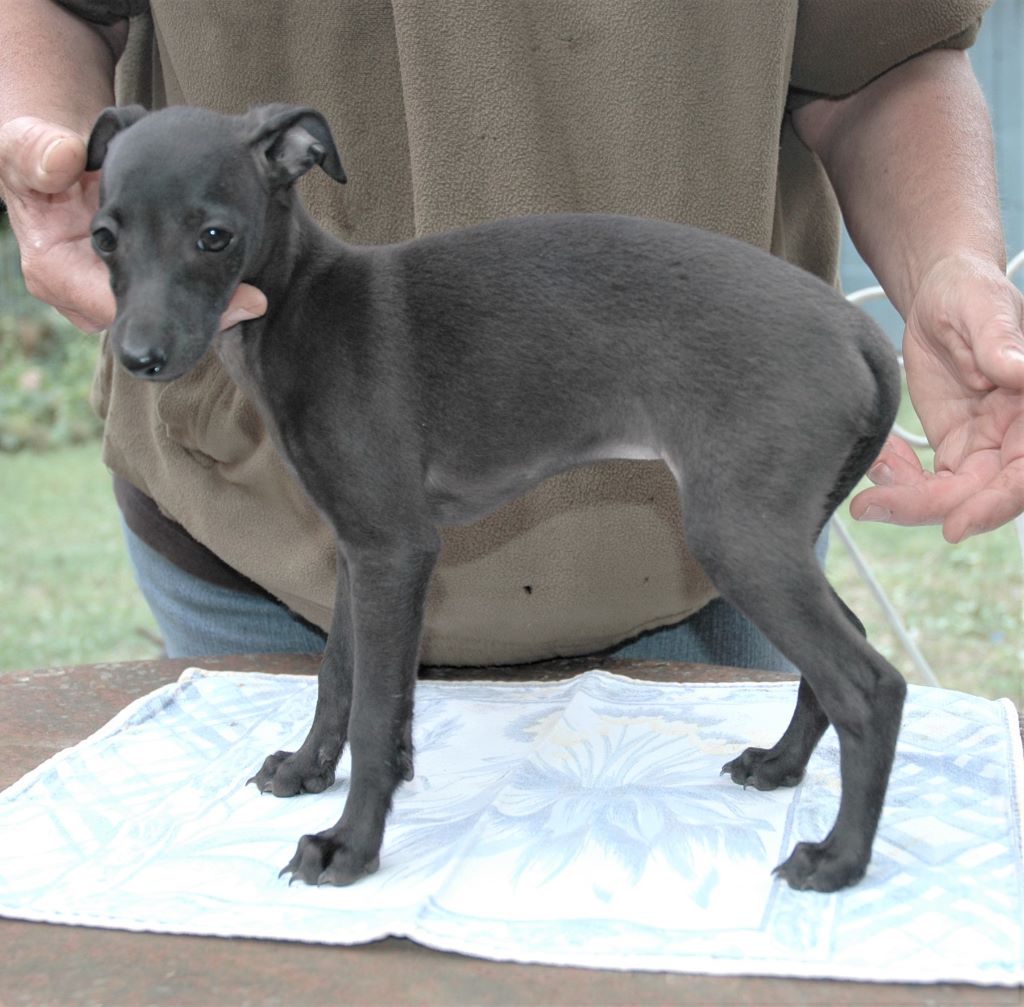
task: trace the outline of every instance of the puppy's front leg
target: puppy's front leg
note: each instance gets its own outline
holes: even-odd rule
[[[394,792],[402,779],[411,777],[411,719],[426,592],[439,548],[434,531],[427,540],[404,542],[384,550],[348,552],[352,583],[352,616],[356,654],[353,697],[348,734],[352,760],[350,790],[342,816],[332,828],[300,839],[295,855],[283,871],[308,883],[346,885],[377,869],[385,822]]]
[[[326,648],[318,674],[318,695],[313,721],[305,741],[296,752],[279,751],[267,756],[260,770],[247,782],[255,782],[261,792],[280,797],[289,797],[301,793],[319,793],[334,784],[336,767],[345,744],[352,701],[353,659],[353,637],[348,566],[345,556],[339,547],[337,561],[338,574],[334,614]]]

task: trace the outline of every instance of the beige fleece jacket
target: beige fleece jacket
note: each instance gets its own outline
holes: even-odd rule
[[[850,93],[897,63],[937,44],[969,45],[987,0],[400,0],[219,0],[150,0],[151,13],[136,18],[119,72],[119,96],[151,104],[192,103],[234,112],[265,100],[310,104],[327,114],[350,180],[344,189],[317,172],[301,182],[303,195],[317,219],[347,241],[386,242],[495,217],[547,211],[610,211],[688,222],[750,240],[832,281],[836,273],[838,213],[820,164],[794,135],[786,102]],[[429,598],[423,660],[451,664],[503,663],[598,651],[645,630],[679,621],[706,604],[714,591],[686,549],[674,483],[660,463],[621,461],[565,473],[471,527],[445,529],[443,556]],[[137,381],[114,365],[106,349],[95,386],[95,406],[106,419],[105,460],[223,559],[322,628],[329,625],[336,579],[333,537],[276,455],[252,408],[211,356],[186,378],[165,387]]]

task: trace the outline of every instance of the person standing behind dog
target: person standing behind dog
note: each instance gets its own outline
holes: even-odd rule
[[[86,330],[102,330],[113,317],[113,299],[88,240],[99,180],[84,173],[84,139],[100,109],[118,99],[154,107],[185,102],[234,112],[271,99],[311,105],[327,113],[352,180],[346,192],[310,178],[302,195],[319,221],[349,241],[378,244],[500,216],[553,211],[608,211],[677,220],[743,238],[835,282],[840,206],[855,241],[907,323],[904,351],[911,394],[936,453],[937,474],[925,473],[908,446],[893,438],[871,471],[877,485],[854,500],[855,517],[904,524],[940,523],[951,542],[1003,524],[1024,510],[1024,297],[1007,281],[987,111],[965,54],[988,0],[849,0],[734,0],[730,3],[464,0],[444,4],[225,0],[214,7],[196,0],[19,0],[0,22],[0,177],[30,290]],[[138,578],[174,655],[320,648],[334,598],[333,544],[324,524],[283,467],[250,406],[211,357],[190,378],[162,387],[131,380],[103,350],[93,400],[106,421],[104,446]],[[431,663],[492,664],[608,650],[624,655],[773,667],[779,658],[739,614],[717,599],[679,536],[673,480],[655,463],[622,461],[566,473],[470,528],[448,530],[430,601],[423,659]],[[267,310],[262,292],[242,285],[222,322],[226,326]]]

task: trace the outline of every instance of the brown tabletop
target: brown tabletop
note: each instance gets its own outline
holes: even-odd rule
[[[271,941],[160,935],[0,920],[0,1004],[182,1005],[234,1005],[457,1004],[739,1004],[1004,1005],[1024,1003],[1024,990],[946,985],[921,986],[761,978],[727,978],[685,974],[629,973],[499,963],[426,949],[407,940],[390,939],[354,948]],[[0,788],[6,787],[46,758],[95,731],[131,701],[176,678],[187,666],[286,673],[316,673],[316,659],[302,655],[252,655],[218,659],[145,661],[9,673],[0,677]],[[612,661],[600,664],[612,671],[659,680],[746,680],[778,676],[703,666]],[[429,669],[426,677],[562,677],[593,666],[593,661],[567,661],[529,667],[475,672]]]

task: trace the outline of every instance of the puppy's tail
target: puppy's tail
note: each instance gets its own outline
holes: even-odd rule
[[[852,491],[879,454],[895,422],[900,399],[901,382],[899,366],[888,339],[871,320],[863,316],[870,329],[871,340],[866,340],[862,355],[863,362],[869,372],[874,393],[869,412],[865,414],[864,431],[854,442],[840,471],[832,491],[828,494],[825,513],[818,531],[818,535],[835,511]]]

